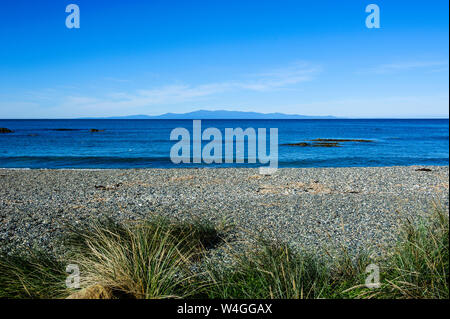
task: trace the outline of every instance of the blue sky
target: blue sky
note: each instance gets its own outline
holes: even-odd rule
[[[154,115],[169,112],[187,112],[199,109],[215,110],[219,109],[351,117],[448,117],[449,82],[448,1],[360,1],[352,0],[342,1],[188,0],[183,1],[157,0],[102,1],[98,0],[8,0],[0,3],[0,118],[59,118],[140,114]],[[365,6],[375,2],[380,8],[381,29],[367,29]],[[66,7],[70,2],[80,6],[80,29],[69,29],[65,27]]]

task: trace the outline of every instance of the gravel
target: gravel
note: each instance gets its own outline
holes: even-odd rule
[[[426,166],[432,171],[418,170],[419,166],[400,167],[332,168],[282,168],[270,176],[259,175],[257,169],[237,168],[92,170],[0,170],[0,246],[8,252],[34,247],[40,248],[56,254],[63,254],[65,249],[58,240],[64,233],[66,224],[74,226],[89,222],[93,218],[110,217],[120,222],[147,218],[154,215],[168,216],[181,220],[204,219],[219,225],[233,225],[232,230],[226,236],[231,243],[250,243],[260,235],[284,241],[293,246],[322,252],[343,245],[353,252],[363,249],[368,249],[381,254],[398,240],[399,228],[407,219],[415,221],[432,212],[433,203],[437,203],[448,211],[449,203],[449,166]]]

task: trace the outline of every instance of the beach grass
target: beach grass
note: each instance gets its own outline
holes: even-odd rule
[[[114,298],[222,298],[226,299],[243,298],[274,299],[325,298],[386,298],[417,299],[422,298],[449,299],[449,264],[448,213],[443,209],[434,209],[433,213],[427,218],[415,223],[407,222],[403,228],[398,245],[382,258],[370,258],[369,252],[352,255],[344,248],[336,255],[326,258],[310,252],[295,250],[285,243],[264,239],[257,240],[258,246],[245,252],[230,251],[232,262],[226,266],[216,262],[205,253],[222,242],[220,231],[214,225],[200,221],[189,223],[157,218],[142,222],[119,224],[109,220],[92,222],[87,228],[77,229],[66,241],[70,251],[63,261],[38,252],[22,256],[2,256],[0,263],[0,297],[13,298],[63,298],[74,292],[65,288],[65,264],[76,264],[80,266],[82,292],[91,287],[100,287],[109,291],[101,297]],[[365,285],[367,265],[375,264],[380,271],[379,287],[369,288]],[[82,294],[77,290],[78,298],[91,298],[88,294]]]
[[[419,224],[415,224],[408,222],[403,229],[402,238],[398,246],[392,253],[388,260],[384,273],[385,279],[379,292],[382,297],[389,298],[422,298],[445,299],[449,299],[449,216],[440,208],[435,208],[432,218],[428,220],[421,220]]]
[[[327,259],[319,257],[310,252],[297,252],[285,244],[277,242],[263,241],[255,252],[235,254],[233,266],[228,268],[222,268],[211,265],[207,269],[208,279],[212,284],[205,289],[205,298],[238,299],[254,298],[261,299],[302,299],[335,298],[339,296],[339,292],[358,283],[363,271],[365,263],[365,254],[349,260],[344,254],[332,262]]]
[[[184,298],[194,295],[196,291],[191,283],[197,275],[192,270],[195,263],[202,259],[205,250],[215,244],[218,239],[217,230],[206,222],[188,223],[175,222],[165,218],[158,217],[151,220],[136,224],[120,225],[110,221],[106,223],[96,222],[88,229],[77,231],[70,241],[77,245],[72,245],[74,253],[71,257],[72,263],[78,264],[83,275],[81,285],[87,287],[98,285],[112,291],[117,296],[142,299],[179,298]]]
[[[0,298],[25,299],[58,298],[66,296],[70,293],[67,289],[65,284],[65,280],[68,274],[65,271],[65,264],[51,255],[38,250],[30,250],[23,254],[7,255],[3,253],[0,257]]]

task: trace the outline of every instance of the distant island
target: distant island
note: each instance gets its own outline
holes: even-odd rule
[[[236,111],[218,110],[214,111],[202,110],[185,113],[167,113],[155,116],[143,115],[116,116],[112,117],[96,117],[82,118],[85,119],[188,119],[192,120],[197,119],[337,119],[333,116],[311,116],[291,114],[275,113],[266,113],[250,112]]]

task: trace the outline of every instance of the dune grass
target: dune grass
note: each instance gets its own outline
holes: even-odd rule
[[[4,254],[0,256],[0,298],[30,299],[51,298],[59,298],[69,295],[65,285],[65,280],[68,274],[64,272],[66,265],[52,256],[37,250],[31,250],[26,254],[9,256]]]
[[[214,227],[206,223],[181,223],[162,218],[156,218],[139,224],[123,225],[114,224],[110,221],[106,223],[94,223],[90,229],[80,231],[75,234],[76,240],[72,239],[74,253],[71,258],[73,263],[79,264],[82,274],[82,287],[97,285],[111,289],[118,296],[149,299],[160,298],[184,298],[193,295],[196,291],[191,283],[197,275],[192,271],[195,262],[202,258],[206,248],[214,245],[217,240],[217,233]]]
[[[256,249],[245,252],[230,251],[234,263],[228,266],[223,266],[207,257],[206,251],[221,243],[220,233],[212,224],[199,222],[192,223],[176,222],[167,219],[157,218],[144,222],[121,225],[108,221],[96,222],[81,230],[76,230],[66,242],[72,253],[63,261],[59,261],[44,254],[30,254],[25,257],[1,257],[0,262],[0,297],[13,298],[58,298],[67,296],[71,291],[65,289],[64,282],[67,275],[64,271],[66,265],[70,263],[79,265],[81,273],[81,287],[104,287],[113,293],[109,297],[118,298],[268,298],[285,299],[318,298],[449,298],[448,214],[442,209],[437,209],[430,217],[417,223],[406,223],[398,245],[384,259],[370,260],[367,253],[352,257],[344,248],[339,255],[323,258],[315,254],[294,250],[285,244],[261,239]],[[380,288],[369,289],[364,284],[367,275],[365,269],[371,262],[380,267]]]
[[[208,279],[211,283],[205,291],[205,297],[226,299],[235,298],[244,299],[248,298],[269,299],[301,299],[336,298],[338,292],[350,287],[358,282],[361,276],[361,271],[365,258],[361,257],[351,260],[341,256],[331,264],[330,261],[307,252],[295,252],[287,245],[277,242],[261,241],[259,250],[248,253],[235,255],[235,263],[233,267],[227,268],[219,268],[212,265],[208,267],[207,274]]]
[[[385,279],[379,292],[375,292],[374,295],[378,293],[382,298],[418,298],[449,299],[449,216],[441,209],[435,209],[433,216],[430,220],[423,220],[417,225],[408,222],[403,229],[402,240],[398,246],[389,257],[385,269],[384,274]]]

